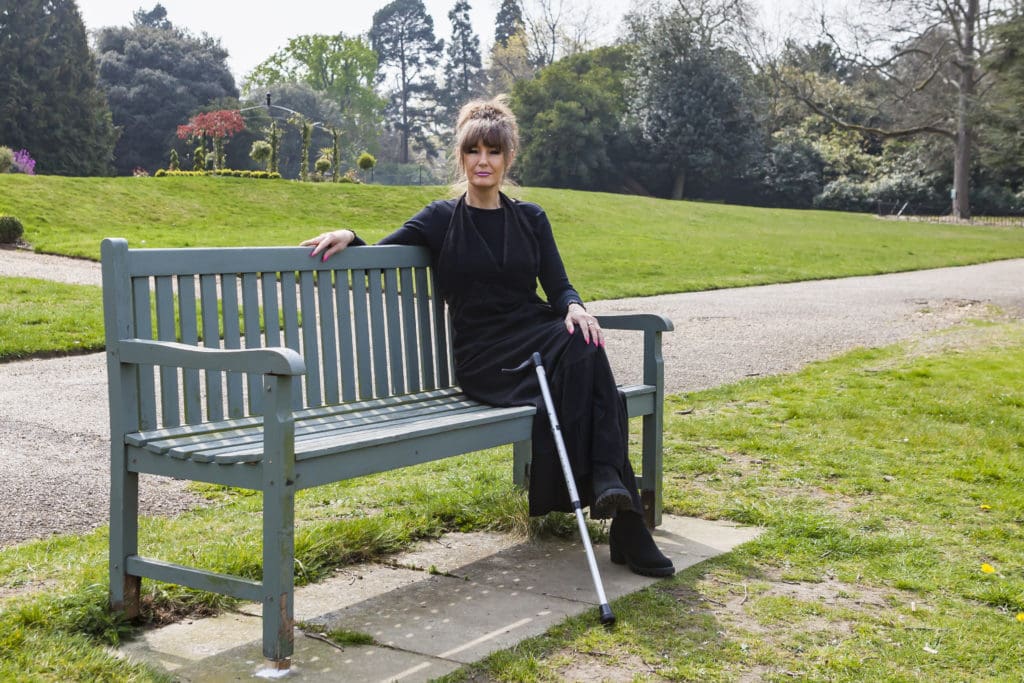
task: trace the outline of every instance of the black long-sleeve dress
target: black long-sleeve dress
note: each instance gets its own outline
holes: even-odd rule
[[[536,405],[538,409],[533,428],[533,454],[530,474],[529,507],[530,515],[572,510],[535,373],[504,374],[500,370],[517,366],[536,352],[541,353],[582,505],[590,505],[594,497],[590,476],[596,465],[607,465],[616,470],[632,497],[635,511],[642,512],[634,474],[628,458],[626,411],[603,348],[585,342],[579,329],[569,335],[563,323],[570,303],[582,301],[568,279],[546,215],[537,204],[514,201],[501,194],[501,208],[493,210],[475,209],[461,199],[432,202],[379,244],[425,245],[431,249],[439,288],[451,314],[455,378],[469,397],[497,406]],[[548,298],[546,302],[537,295],[538,280]]]

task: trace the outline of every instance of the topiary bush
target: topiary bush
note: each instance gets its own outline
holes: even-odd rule
[[[10,147],[0,146],[0,173],[6,173],[13,167],[14,161],[14,152]]]
[[[20,240],[24,233],[24,229],[20,220],[14,216],[10,215],[0,215],[0,244],[15,244]]]

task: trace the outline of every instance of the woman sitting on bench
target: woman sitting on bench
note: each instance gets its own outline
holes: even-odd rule
[[[573,512],[535,375],[502,373],[502,369],[518,366],[535,351],[541,353],[582,504],[589,505],[592,519],[611,518],[610,540],[611,560],[647,576],[669,576],[675,571],[671,560],[659,551],[643,520],[641,503],[629,457],[627,415],[604,350],[604,335],[595,317],[588,313],[568,279],[546,215],[537,204],[512,200],[500,191],[518,146],[518,124],[503,98],[473,101],[462,108],[457,121],[455,152],[462,191],[457,199],[434,201],[378,244],[423,245],[431,249],[440,294],[448,305],[451,316],[455,378],[466,396],[496,406],[536,405],[528,508],[531,517],[554,511]],[[347,247],[366,244],[351,229],[338,229],[301,242],[324,261]],[[545,302],[536,293],[538,279],[547,297]]]

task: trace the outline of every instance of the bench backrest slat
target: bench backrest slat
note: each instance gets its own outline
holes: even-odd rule
[[[220,348],[220,334],[219,301],[217,287],[217,276],[212,274],[202,274],[200,278],[200,306],[202,321],[203,346],[209,348]],[[204,371],[207,415],[209,420],[220,420],[224,418],[222,394],[223,390],[223,383],[221,373],[208,371]]]
[[[403,358],[404,354],[403,341],[401,330],[400,313],[401,303],[399,296],[398,280],[396,271],[388,269],[384,274],[385,311],[387,315],[386,328],[388,356],[388,369],[390,376],[390,390],[392,394],[399,395],[405,393],[405,371]]]
[[[242,274],[242,299],[245,348],[261,348],[260,332],[262,319],[259,292],[259,277],[257,273],[248,272]],[[259,377],[250,374],[247,380],[247,393],[249,410],[250,414],[259,412],[261,404],[262,387]]]
[[[373,358],[374,390],[376,395],[386,395],[388,391],[388,374],[386,350],[387,346],[384,318],[384,303],[382,297],[381,271],[377,269],[372,269],[367,272],[370,314],[370,330],[371,342],[370,346]]]
[[[144,366],[139,369],[138,383],[139,382],[140,417],[142,429],[152,429],[157,425],[154,374],[154,366]],[[131,286],[133,295],[135,327],[139,334],[147,338],[152,338],[152,322],[148,280],[136,279]]]
[[[356,385],[356,374],[354,359],[353,315],[350,296],[352,284],[348,271],[339,271],[336,276],[335,292],[340,366],[341,386],[341,401],[350,402],[357,400]]]
[[[406,377],[407,385],[405,389],[409,392],[417,392],[421,390],[422,386],[420,375],[420,350],[417,343],[418,339],[415,303],[415,293],[412,273],[406,269],[399,273],[400,285],[400,304],[402,320],[402,328],[404,335],[402,340],[403,348],[402,356],[404,357],[406,365]]]
[[[155,278],[156,317],[157,323],[157,338],[162,341],[177,341],[174,286],[172,278],[168,275]],[[168,426],[177,426],[181,424],[181,417],[179,409],[179,398],[177,374],[174,368],[162,367],[160,369],[162,423]]]
[[[358,398],[363,399],[370,398],[373,394],[371,366],[371,352],[370,329],[366,275],[364,270],[353,270],[352,275],[351,286],[353,317],[353,330],[355,338],[355,366],[357,374]]]
[[[288,271],[280,274],[281,309],[283,321],[284,345],[298,352],[302,353],[299,331],[299,317],[296,288],[297,284],[296,272]],[[302,384],[294,381],[293,386],[292,405],[302,405]],[[307,372],[316,372],[316,366],[308,364]]]
[[[304,271],[299,274],[298,280],[300,290],[302,353],[308,368],[314,368],[305,375],[305,396],[306,404],[314,407],[322,404],[321,374],[322,370],[318,337],[318,318],[316,314],[316,296],[314,281],[314,273],[310,271]]]
[[[431,323],[432,318],[427,273],[423,270],[418,270],[415,274],[415,295],[416,299],[417,329],[419,337],[420,362],[423,375],[423,390],[437,389],[439,385],[435,371],[434,360],[430,353],[433,331]]]
[[[322,356],[323,394],[325,404],[337,404],[340,400],[339,383],[338,376],[339,368],[337,351],[338,347],[336,336],[337,327],[333,302],[334,298],[333,276],[328,273],[319,273],[317,277],[317,309],[319,314]]]
[[[299,409],[451,387],[446,307],[433,299],[433,278],[428,250],[418,247],[363,247],[347,250],[326,263],[308,257],[308,250],[292,248],[242,248],[167,250],[129,250],[123,240],[111,240],[104,249],[104,268],[120,296],[108,296],[105,302],[111,349],[122,338],[160,339],[209,348],[233,349],[286,346],[302,354],[308,371],[293,384],[292,405]],[[130,369],[133,392],[117,391],[134,405],[138,429],[154,429],[260,414],[263,378],[235,373],[142,366]]]
[[[241,311],[239,307],[238,286],[238,278],[236,274],[228,273],[221,278],[223,333],[223,347],[236,350],[241,348],[241,338],[240,321]],[[227,397],[228,417],[235,418],[241,417],[247,414],[243,390],[243,373],[229,372],[227,376]]]
[[[193,345],[198,345],[198,314],[196,302],[195,278],[191,275],[183,275],[178,278],[179,321],[181,328],[181,343]],[[199,371],[194,369],[184,369],[182,374],[184,414],[186,424],[196,424],[202,422],[202,396]]]

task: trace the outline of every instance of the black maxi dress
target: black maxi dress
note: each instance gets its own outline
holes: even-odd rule
[[[569,304],[582,301],[568,280],[546,215],[537,204],[515,201],[501,194],[501,209],[488,210],[469,207],[463,198],[431,203],[379,244],[425,245],[431,250],[440,292],[449,307],[453,338],[454,371],[457,382],[468,397],[497,406],[534,405],[538,408],[532,431],[533,447],[529,491],[529,515],[572,510],[535,372],[501,373],[501,369],[517,367],[534,352],[540,352],[583,507],[593,503],[591,476],[595,466],[606,465],[615,470],[631,495],[636,513],[643,513],[628,455],[627,414],[603,348],[585,343],[580,329],[568,334],[564,321]],[[548,298],[546,302],[537,295],[538,280]]]

